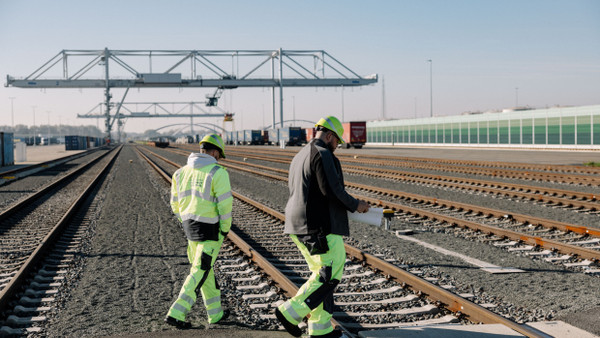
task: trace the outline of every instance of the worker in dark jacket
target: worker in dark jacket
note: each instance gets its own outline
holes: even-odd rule
[[[339,330],[334,331],[331,321],[333,310],[333,293],[342,276],[345,262],[345,250],[342,236],[349,235],[347,211],[367,212],[369,208],[368,203],[356,199],[346,192],[340,163],[334,153],[338,143],[343,143],[343,126],[337,118],[329,116],[318,121],[316,125],[317,131],[314,139],[299,151],[292,161],[289,171],[289,185],[290,195],[285,210],[286,219],[284,233],[289,234],[305,258],[312,273],[308,281],[300,288],[295,296],[282,304],[275,311],[276,317],[291,335],[298,337],[303,333],[297,325],[309,314],[308,325],[309,336],[326,337],[336,337],[342,335]]]

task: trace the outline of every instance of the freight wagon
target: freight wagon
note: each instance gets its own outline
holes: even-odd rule
[[[194,137],[192,136],[186,135],[188,136],[182,136],[177,138],[175,142],[178,144],[189,144],[194,143]]]
[[[168,138],[161,137],[157,137],[152,139],[147,143],[148,145],[160,148],[165,148],[169,146],[170,142]]]
[[[261,144],[265,144],[270,145],[271,143],[269,139],[269,131],[267,130],[261,130],[262,141],[263,143]]]
[[[244,144],[244,138],[245,134],[243,130],[238,130],[240,131],[235,131],[236,135],[236,144],[240,145]]]
[[[244,130],[244,135],[243,144],[257,145],[261,145],[265,143],[264,142],[260,130]]]
[[[224,143],[227,145],[232,145],[234,144],[233,137],[233,132],[229,131],[225,131],[223,135]],[[199,144],[199,141],[198,142]]]
[[[297,145],[299,146],[306,142],[305,138],[302,137],[302,132],[300,127],[285,127],[281,128],[269,130],[270,140],[277,145],[283,144],[287,146],[292,146]]]
[[[344,146],[347,148],[353,147],[359,149],[366,143],[367,135],[366,125],[366,121],[356,121],[350,122],[343,123],[344,131],[343,137],[345,142]]]

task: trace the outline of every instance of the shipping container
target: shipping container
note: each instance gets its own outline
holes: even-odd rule
[[[344,132],[343,136],[345,144],[343,145],[347,148],[353,147],[356,148],[361,148],[366,142],[367,137],[366,134],[366,121],[355,121],[343,123]]]
[[[266,130],[269,140],[269,144],[272,145],[279,145],[279,142],[278,129],[270,129]]]
[[[307,128],[305,129],[306,141],[308,142],[315,137],[316,132],[316,128],[312,127],[314,128]]]
[[[0,166],[9,166],[14,165],[14,138],[13,133],[0,132]]]
[[[261,133],[262,140],[262,144],[266,144],[267,145],[271,144],[270,140],[269,139],[269,131],[267,130],[262,130]]]
[[[244,138],[245,134],[243,130],[238,130],[240,131],[236,131],[236,144],[240,145],[243,144],[244,144]]]
[[[68,135],[70,136],[65,136],[65,150],[80,150],[81,148],[80,141],[80,137],[78,136],[74,136]]]
[[[300,144],[298,145],[302,145],[306,143],[307,143],[307,137],[306,130],[302,128],[300,130]]]
[[[276,144],[279,145],[283,144],[287,146],[301,145],[306,142],[302,136],[301,127],[285,127],[283,128],[276,129],[277,135],[277,140]]]
[[[237,134],[237,132],[235,131],[231,131],[226,133],[228,138],[228,144],[231,145],[236,145],[238,141]]]
[[[261,131],[259,130],[245,130],[244,133],[244,144],[256,145],[263,144],[262,140]]]

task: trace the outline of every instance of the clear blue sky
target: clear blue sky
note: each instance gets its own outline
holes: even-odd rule
[[[96,124],[96,120],[75,118],[78,113],[85,114],[103,100],[103,89],[61,89],[45,90],[4,87],[7,74],[16,77],[26,77],[63,49],[215,49],[323,49],[360,75],[379,74],[381,82],[372,86],[343,90],[345,120],[373,120],[382,116],[382,98],[385,91],[385,111],[388,118],[429,117],[429,58],[433,66],[433,108],[435,116],[454,115],[467,111],[497,110],[516,106],[544,107],[558,105],[600,105],[600,1],[567,0],[563,1],[542,0],[398,1],[175,1],[114,1],[32,1],[0,0],[0,73],[3,85],[0,89],[0,125],[11,125],[11,96],[14,101],[15,124],[32,124],[35,109],[36,124],[59,124]],[[324,114],[341,115],[342,97],[340,89],[314,89],[284,88],[284,119],[291,119],[294,108],[298,119],[316,120]],[[271,98],[268,90],[240,88],[224,95],[219,105],[237,114],[236,128],[255,128],[270,123]],[[200,101],[215,89],[187,89],[181,91],[174,89],[130,91],[126,101]],[[138,119],[128,121],[124,131],[142,132],[147,129],[190,120]],[[114,89],[114,101],[120,101],[123,90]]]

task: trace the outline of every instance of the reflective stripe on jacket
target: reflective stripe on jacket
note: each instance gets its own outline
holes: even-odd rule
[[[193,153],[189,156],[187,165],[177,170],[172,177],[171,198],[171,208],[183,225],[187,238],[192,241],[217,240],[219,231],[225,233],[229,232],[232,220],[232,208],[233,200],[228,173],[225,168],[221,167],[211,155],[197,153]]]

